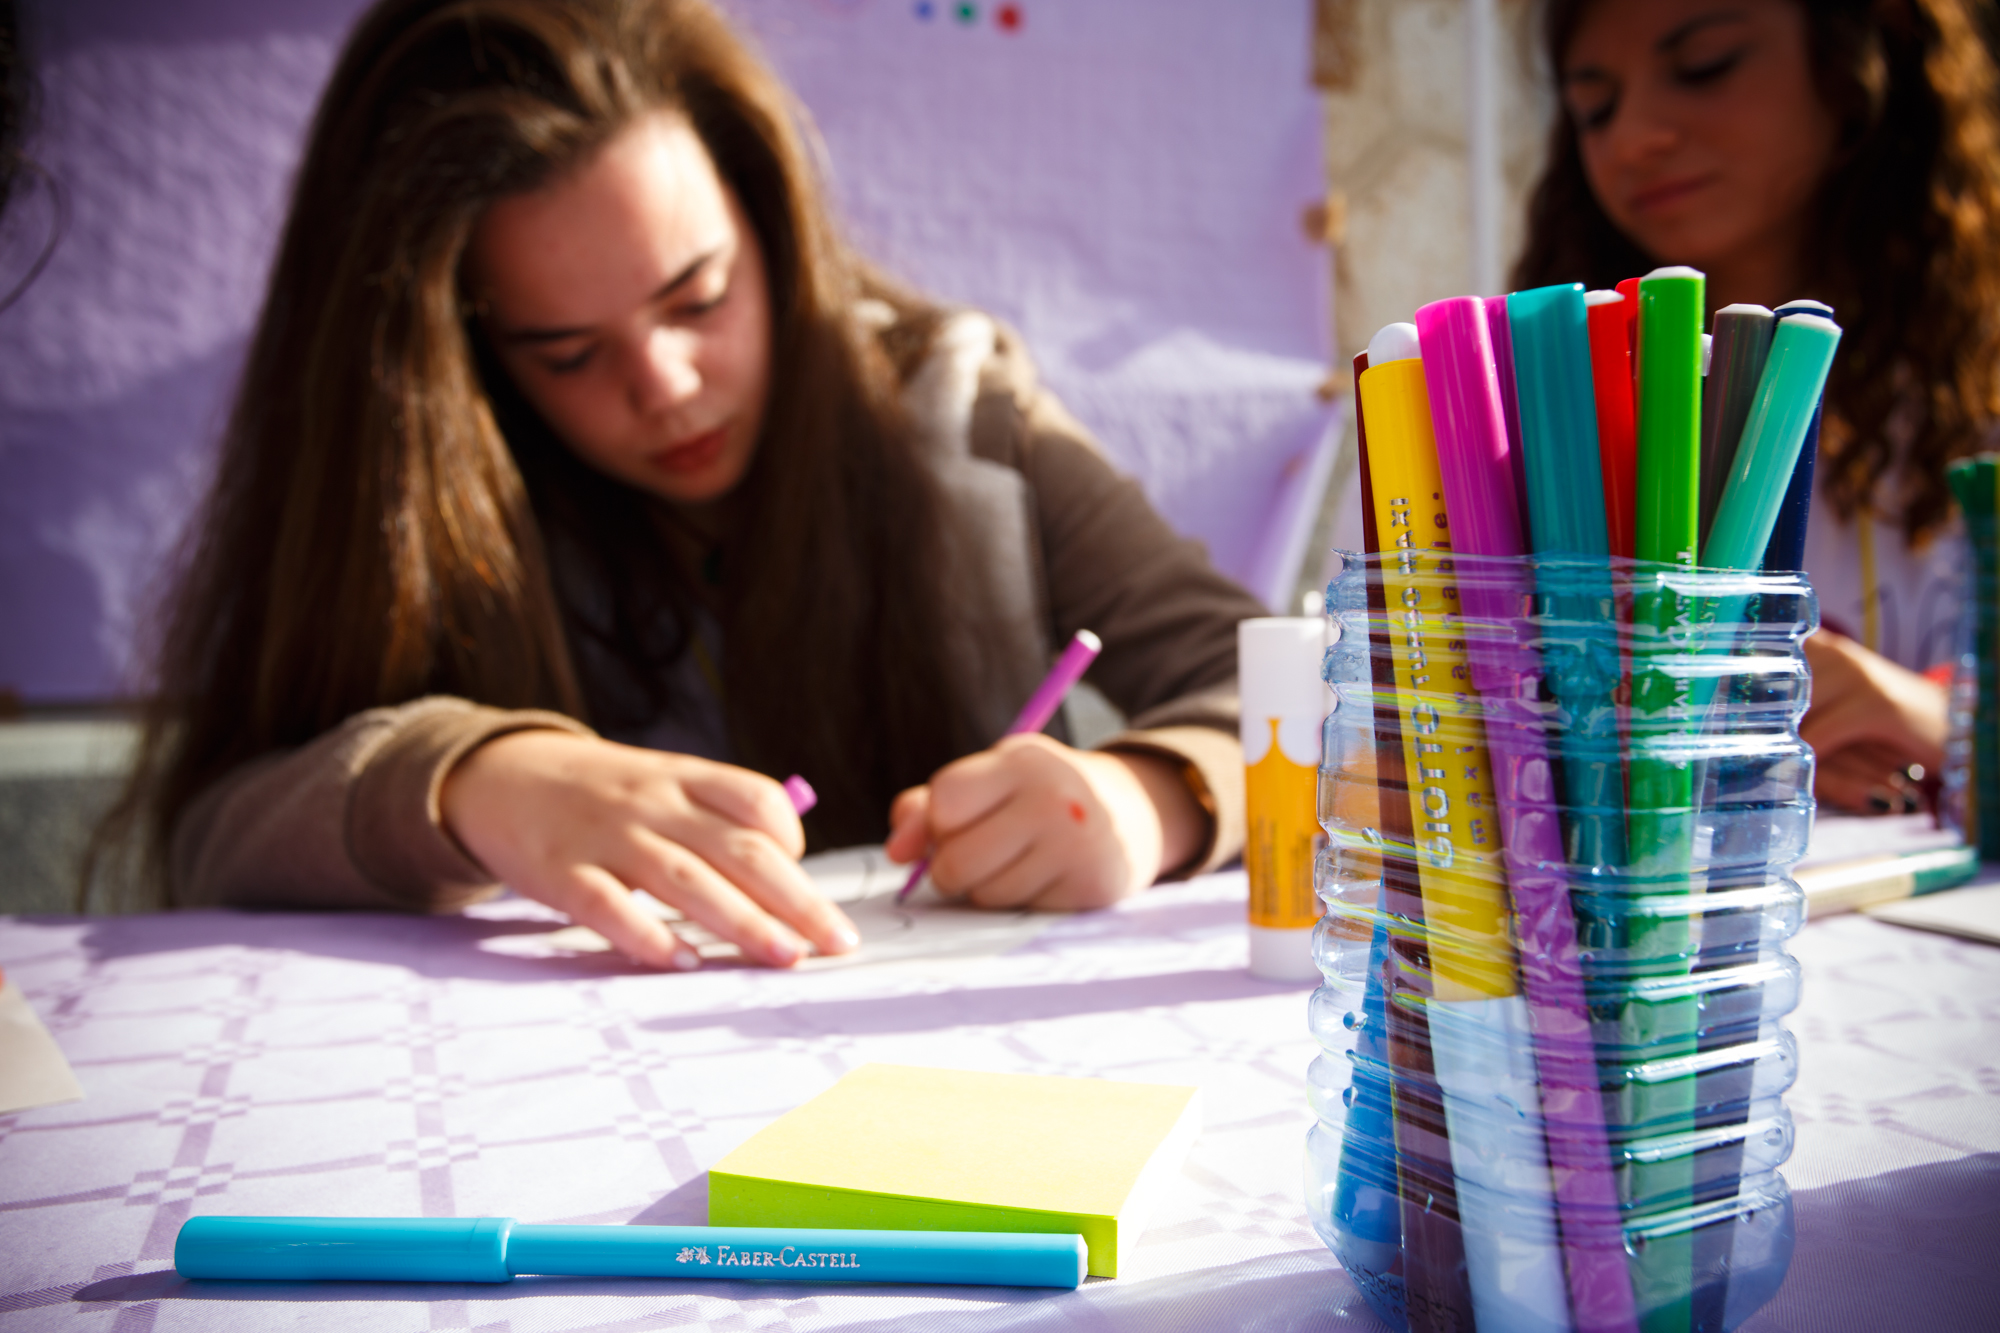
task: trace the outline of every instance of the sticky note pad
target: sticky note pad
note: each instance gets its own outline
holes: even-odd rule
[[[832,1088],[773,1123],[732,1152],[709,1172],[709,1225],[1075,1233],[1089,1246],[1089,1274],[1115,1277],[1159,1195],[1170,1185],[1200,1129],[1199,1090],[1191,1087],[872,1064],[853,1070]]]

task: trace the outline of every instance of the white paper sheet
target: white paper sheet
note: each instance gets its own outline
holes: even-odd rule
[[[2000,883],[1978,886],[1950,890],[1861,909],[1872,917],[1898,925],[1943,933],[2000,945]]]
[[[806,858],[801,864],[824,894],[844,908],[862,939],[862,947],[850,954],[809,958],[798,964],[798,970],[818,970],[882,964],[958,960],[999,955],[1026,943],[1060,917],[1054,914],[1023,911],[985,911],[945,901],[924,884],[902,905],[894,901],[909,871],[889,861],[879,846],[840,850]],[[483,948],[519,956],[558,956],[610,951],[611,944],[588,926],[553,927],[548,934],[508,936],[487,941]],[[642,894],[641,901],[656,910],[709,963],[733,962],[742,956],[735,947]]]
[[[0,987],[0,1114],[46,1105],[81,1100],[84,1094],[63,1053],[28,1004],[20,989],[10,980]]]

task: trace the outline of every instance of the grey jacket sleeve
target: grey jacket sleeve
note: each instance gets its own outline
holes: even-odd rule
[[[1155,512],[1137,483],[1117,471],[1084,429],[1038,381],[1017,340],[1002,332],[997,353],[984,372],[971,430],[975,452],[1019,468],[1033,493],[1054,641],[1063,643],[1080,627],[1097,632],[1106,646],[1087,678],[1127,715],[1130,725],[1103,748],[1154,754],[1185,763],[1192,790],[1212,815],[1210,837],[1201,855],[1180,873],[1209,870],[1240,855],[1244,837],[1244,781],[1236,676],[1236,623],[1268,613],[1253,596],[1214,570],[1201,543],[1181,537]]]
[[[359,713],[306,745],[259,758],[232,772],[198,797],[176,830],[172,850],[172,898],[178,906],[270,906],[451,912],[496,891],[492,878],[453,838],[442,822],[439,793],[453,764],[483,742],[514,731],[549,728],[589,735],[583,724],[557,713],[487,708],[458,698],[433,697]]]

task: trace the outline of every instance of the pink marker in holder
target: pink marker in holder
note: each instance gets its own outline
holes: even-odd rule
[[[1569,887],[1550,756],[1541,721],[1532,712],[1541,666],[1531,646],[1482,638],[1467,642],[1474,687],[1485,700],[1487,745],[1494,769],[1523,986],[1534,1027],[1536,1060],[1571,1302],[1579,1333],[1623,1333],[1637,1328],[1636,1303],[1624,1249]],[[1461,297],[1424,306],[1416,318],[1456,556],[1516,558],[1528,554],[1516,498],[1514,464],[1485,307],[1478,297]],[[1467,619],[1492,624],[1520,619],[1529,595],[1525,567],[1510,581],[1498,565],[1464,581],[1460,599]]]

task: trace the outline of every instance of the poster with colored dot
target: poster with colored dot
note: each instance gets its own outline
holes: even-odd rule
[[[1305,239],[1298,217],[1324,191],[1318,99],[1309,81],[1310,0],[1278,0],[1247,8],[1174,0],[726,0],[802,98],[825,141],[836,196],[851,234],[870,255],[941,300],[988,310],[1021,332],[1045,379],[1178,528],[1205,541],[1216,564],[1286,610],[1303,548],[1293,512],[1329,455],[1332,414],[1313,392],[1325,376],[1330,319],[1325,254]]]
[[[720,0],[795,87],[823,134],[835,196],[851,234],[874,257],[943,301],[986,309],[1019,329],[1051,386],[1181,530],[1205,541],[1219,566],[1272,598],[1299,564],[1300,513],[1334,422],[1313,393],[1326,368],[1325,256],[1302,237],[1299,211],[1322,193],[1318,102],[1308,82],[1311,0],[1228,5],[1211,0]],[[363,0],[182,0],[174,5],[23,0],[23,22],[35,35],[41,118],[32,153],[63,187],[60,245],[0,324],[0,686],[30,705],[128,696],[142,680],[135,648],[211,471],[310,115]],[[0,230],[0,270],[19,278],[58,221],[49,192],[30,189],[10,206]]]

